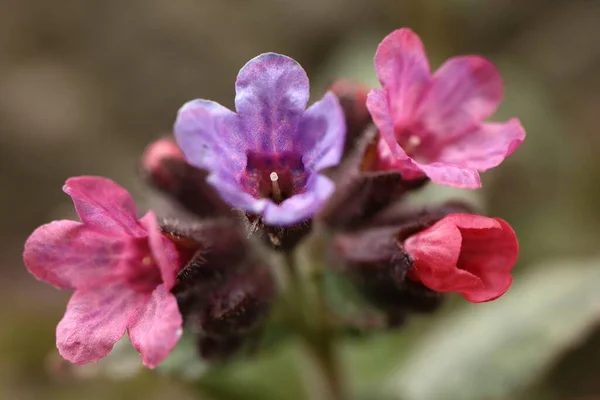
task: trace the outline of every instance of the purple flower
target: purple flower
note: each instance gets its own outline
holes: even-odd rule
[[[191,164],[211,171],[208,180],[229,204],[252,214],[261,215],[265,224],[280,226],[291,225],[311,218],[334,190],[333,182],[317,171],[338,164],[342,155],[346,130],[343,112],[335,95],[329,93],[306,110],[309,94],[309,83],[306,73],[298,63],[289,57],[273,53],[265,53],[251,60],[240,70],[236,80],[235,113],[213,101],[199,99],[188,102],[180,109],[174,129],[178,144]]]
[[[483,123],[495,111],[502,98],[503,91],[501,77],[492,63],[478,56],[453,57],[445,63],[432,75],[421,41],[410,29],[400,29],[391,33],[380,43],[375,56],[375,68],[383,90],[374,89],[368,94],[367,106],[381,134],[378,149],[382,169],[399,170],[405,179],[417,179],[427,175],[434,183],[467,188],[481,187],[478,171],[485,171],[498,165],[522,143],[526,133],[517,118],[504,123]]]

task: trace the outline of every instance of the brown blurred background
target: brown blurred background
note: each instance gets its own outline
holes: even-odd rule
[[[22,243],[35,227],[50,220],[74,217],[69,199],[60,189],[67,176],[98,174],[112,178],[132,191],[140,207],[144,208],[143,187],[136,175],[137,161],[146,143],[169,131],[179,106],[193,98],[204,97],[232,106],[234,79],[241,65],[261,52],[276,51],[298,59],[310,75],[315,96],[335,77],[351,77],[375,86],[372,59],[377,43],[391,30],[407,25],[421,35],[434,67],[451,55],[475,53],[489,57],[499,66],[506,83],[506,99],[496,119],[519,116],[529,135],[524,145],[498,169],[485,175],[479,200],[489,214],[507,219],[516,229],[523,247],[519,269],[550,259],[578,259],[600,253],[600,158],[600,0],[62,0],[3,0],[0,5],[0,209],[2,214],[0,231],[0,400],[53,399],[143,399],[192,398],[184,385],[148,375],[108,385],[96,379],[60,380],[46,373],[52,360],[55,327],[69,295],[37,282],[27,274],[21,260]],[[600,341],[591,333],[576,351],[553,361],[544,390],[559,398],[600,398]]]

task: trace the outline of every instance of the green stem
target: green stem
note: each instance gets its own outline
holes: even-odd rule
[[[333,328],[328,313],[323,288],[322,279],[316,279],[315,283],[316,289],[316,300],[312,302],[297,265],[295,257],[292,253],[286,253],[285,258],[289,273],[290,283],[289,289],[292,298],[296,300],[296,310],[300,331],[310,348],[324,375],[327,382],[332,400],[344,400],[343,384],[335,352]]]

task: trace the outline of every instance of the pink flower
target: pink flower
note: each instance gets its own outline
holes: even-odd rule
[[[501,219],[467,214],[450,214],[426,230],[408,238],[404,244],[405,249],[414,259],[414,264],[408,275],[413,281],[419,281],[432,290],[439,292],[459,292],[469,301],[475,303],[493,300],[504,294],[513,282],[510,273],[518,258],[518,242],[515,233],[508,223]]]
[[[110,180],[99,177],[77,177],[68,179],[63,189],[72,199],[81,222],[65,220],[55,221],[37,228],[26,242],[23,256],[26,267],[35,277],[59,288],[75,290],[63,318],[57,326],[57,347],[62,357],[76,364],[94,362],[106,356],[127,330],[131,343],[142,355],[144,364],[151,368],[159,364],[175,345],[181,334],[182,320],[175,297],[170,291],[174,284],[179,263],[174,245],[161,235],[155,216],[151,211],[137,221],[135,204],[127,191]]]
[[[427,175],[434,183],[466,188],[476,188],[481,186],[478,170],[482,172],[497,166],[521,144],[525,137],[525,132],[518,119],[512,119],[505,123],[483,123],[493,113],[501,101],[503,94],[501,77],[492,63],[478,56],[464,56],[451,58],[431,76],[429,64],[419,37],[409,29],[400,29],[391,33],[380,43],[375,56],[375,68],[383,90],[373,89],[368,95],[367,106],[381,134],[378,149],[382,169],[400,171],[405,179],[416,179]]]

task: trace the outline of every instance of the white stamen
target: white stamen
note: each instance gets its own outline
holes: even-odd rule
[[[277,202],[281,202],[282,198],[281,190],[279,185],[278,182],[278,175],[275,171],[270,174],[270,178],[272,183],[272,193],[273,199]]]

